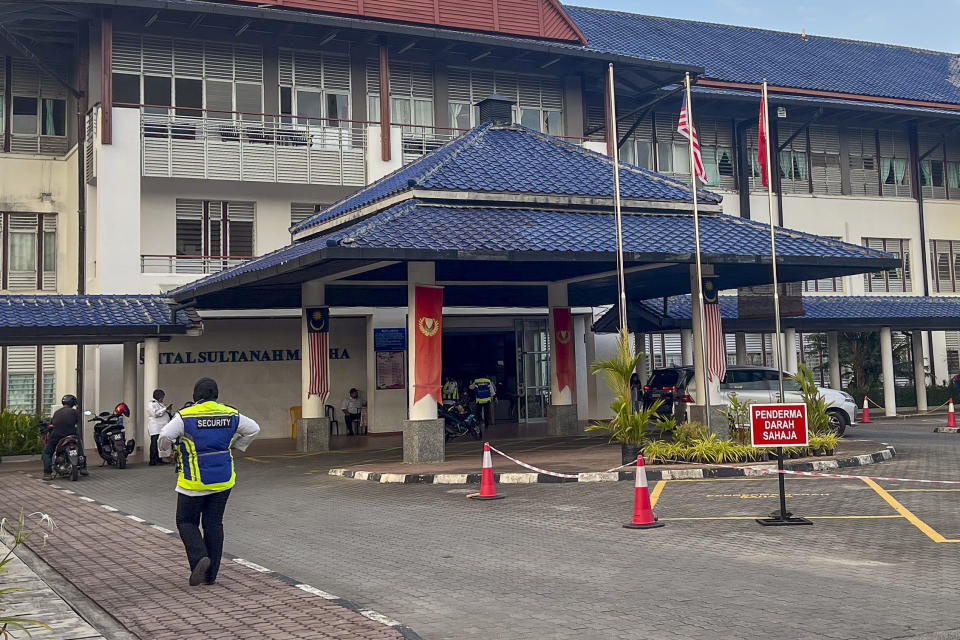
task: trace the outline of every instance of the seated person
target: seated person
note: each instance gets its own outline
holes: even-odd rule
[[[354,425],[359,426],[361,415],[361,411],[362,403],[359,397],[359,391],[355,388],[351,388],[349,392],[349,396],[344,399],[341,406],[344,416],[346,427],[349,435],[355,435],[354,429]]]

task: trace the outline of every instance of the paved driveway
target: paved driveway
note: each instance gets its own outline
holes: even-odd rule
[[[960,614],[957,607],[960,567],[960,486],[935,486],[881,481],[873,485],[860,480],[787,479],[788,509],[814,519],[812,527],[762,528],[751,520],[777,508],[775,478],[666,483],[655,510],[667,527],[643,532],[621,528],[633,512],[630,483],[504,486],[505,501],[476,502],[465,499],[466,487],[384,485],[327,476],[313,458],[276,458],[241,461],[226,517],[228,551],[402,621],[426,639],[663,638],[960,638]],[[960,480],[960,436],[930,432],[942,419],[879,422],[852,429],[847,435],[891,442],[898,450],[894,461],[852,470],[854,474]],[[135,466],[126,470],[96,469],[72,490],[174,529],[174,475],[170,469]]]

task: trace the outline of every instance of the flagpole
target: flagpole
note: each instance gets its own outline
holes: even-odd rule
[[[703,393],[705,413],[705,425],[710,431],[710,411],[709,388],[710,381],[709,364],[707,360],[705,311],[703,299],[703,278],[701,257],[697,188],[697,182],[694,146],[694,123],[692,111],[691,88],[690,74],[686,71],[685,78],[685,91],[686,97],[688,134],[691,178],[691,190],[693,210],[696,261],[697,291],[696,297],[699,313],[700,343],[699,347],[703,369]]]
[[[766,161],[766,179],[768,190],[768,202],[772,268],[774,317],[775,321],[775,335],[774,339],[775,359],[777,366],[779,390],[779,401],[784,402],[783,372],[781,334],[781,326],[777,270],[774,216],[774,206],[772,184],[772,169],[773,159],[770,152],[769,117],[767,82],[764,78],[762,86],[762,103]]]
[[[609,63],[607,76],[608,102],[608,112],[607,116],[608,128],[612,127],[612,131],[607,130],[608,138],[612,140],[611,151],[613,163],[613,190],[616,236],[616,250],[617,256],[616,265],[618,281],[619,318],[622,337],[626,339],[628,331],[627,309],[626,302],[621,205],[619,178],[619,154],[617,142],[616,113],[614,85],[614,70],[613,63]]]

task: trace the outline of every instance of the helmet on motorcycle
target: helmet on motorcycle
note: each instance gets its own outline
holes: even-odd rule
[[[62,405],[70,407],[75,407],[78,405],[78,401],[75,395],[67,394],[62,397],[61,401]]]
[[[126,417],[130,417],[130,410],[127,404],[121,402],[116,405],[114,412],[117,416],[122,415]]]

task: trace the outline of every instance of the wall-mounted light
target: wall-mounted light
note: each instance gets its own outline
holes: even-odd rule
[[[784,119],[788,118],[787,117],[787,112],[786,108],[782,106],[778,106],[777,109],[777,118]]]

